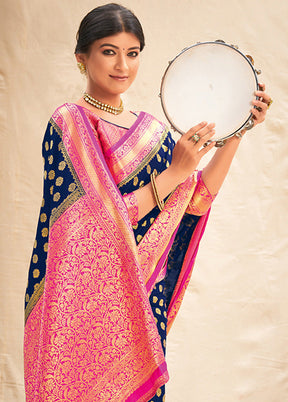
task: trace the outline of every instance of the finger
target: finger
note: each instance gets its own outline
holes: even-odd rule
[[[200,150],[198,154],[199,154],[200,158],[201,158],[206,154],[213,148],[215,147],[216,143],[216,141],[213,141],[207,145]]]
[[[263,93],[264,95],[265,89],[265,84],[263,83],[258,83],[258,89],[255,93],[255,95],[259,97],[261,100],[262,98]]]
[[[255,125],[263,121],[264,121],[265,117],[266,111],[260,111],[255,108],[253,108],[252,107],[251,112],[253,116],[254,121],[255,119]]]
[[[207,122],[202,122],[194,126],[190,129],[184,134],[183,134],[182,138],[188,140],[196,133],[200,130],[207,125]]]
[[[205,136],[209,135],[209,134],[215,127],[215,123],[209,123],[207,126],[200,130],[199,130],[198,134],[199,134],[201,138]]]
[[[256,91],[255,94],[259,99],[261,101],[262,101],[267,104],[271,103],[271,98],[267,93],[260,91]]]
[[[261,112],[255,108],[253,108],[249,111],[252,113],[255,118],[261,117],[260,116]]]
[[[259,100],[253,100],[252,104],[256,107],[257,110],[261,112],[262,110],[267,111],[268,106],[267,103],[264,102]]]
[[[260,89],[260,90],[264,92],[265,90],[265,84],[263,83],[258,83],[258,85]]]
[[[198,138],[196,142],[195,135],[194,135],[190,141],[193,145],[194,149],[197,151],[204,146],[205,143],[210,142],[209,140],[211,140],[215,135],[215,131],[214,129],[210,129],[207,133],[205,129],[205,135],[199,136],[197,133],[197,136]]]
[[[268,102],[270,100],[270,96],[265,92],[261,91],[255,91],[255,95],[259,98],[265,101],[266,102]]]
[[[200,140],[197,143],[197,145],[199,149],[208,141],[215,136],[215,129],[210,129],[212,130],[208,130],[210,131],[204,134],[206,135],[201,136]]]
[[[196,143],[198,144],[204,141],[205,141],[213,135],[215,134],[215,130],[214,129],[215,125],[214,123],[210,123],[203,128],[198,131],[197,133],[193,134],[189,139],[189,141],[194,141],[195,145]],[[195,138],[196,134],[198,138],[196,142]]]

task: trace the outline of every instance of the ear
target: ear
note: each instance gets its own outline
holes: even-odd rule
[[[82,63],[85,65],[86,59],[85,54],[81,53],[77,54],[75,54],[75,55],[77,62]]]

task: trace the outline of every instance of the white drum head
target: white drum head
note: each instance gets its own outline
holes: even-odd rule
[[[227,138],[244,127],[251,117],[251,110],[254,93],[257,89],[258,85],[256,73],[250,61],[240,52],[233,47],[221,42],[204,42],[187,48],[172,61],[166,71],[162,80],[160,97],[163,109],[166,116],[173,127],[182,134],[186,132],[193,126],[203,121],[216,124],[216,131],[215,140]]]

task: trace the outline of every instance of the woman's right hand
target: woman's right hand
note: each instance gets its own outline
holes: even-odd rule
[[[192,128],[180,138],[173,149],[171,165],[156,177],[156,184],[160,200],[165,199],[175,188],[189,177],[197,167],[202,157],[214,147],[215,142],[210,142],[212,143],[203,148],[203,146],[208,140],[212,138],[215,133],[214,124],[208,124],[205,122],[199,124]],[[138,220],[142,219],[145,215],[155,207],[156,203],[151,183],[150,183],[145,186],[133,191],[137,199],[138,209]],[[199,140],[197,141],[192,137],[197,134],[199,136]]]
[[[173,150],[171,164],[168,169],[170,174],[180,182],[180,183],[186,180],[194,171],[197,167],[202,157],[212,149],[215,145],[215,141],[213,141],[207,146],[203,147],[204,144],[214,136],[215,132],[214,128],[216,124],[212,123],[208,124],[203,122],[193,127],[178,140]]]

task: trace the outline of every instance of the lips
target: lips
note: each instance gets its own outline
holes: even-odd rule
[[[119,81],[124,81],[128,79],[128,76],[116,76],[110,75],[111,78]]]

